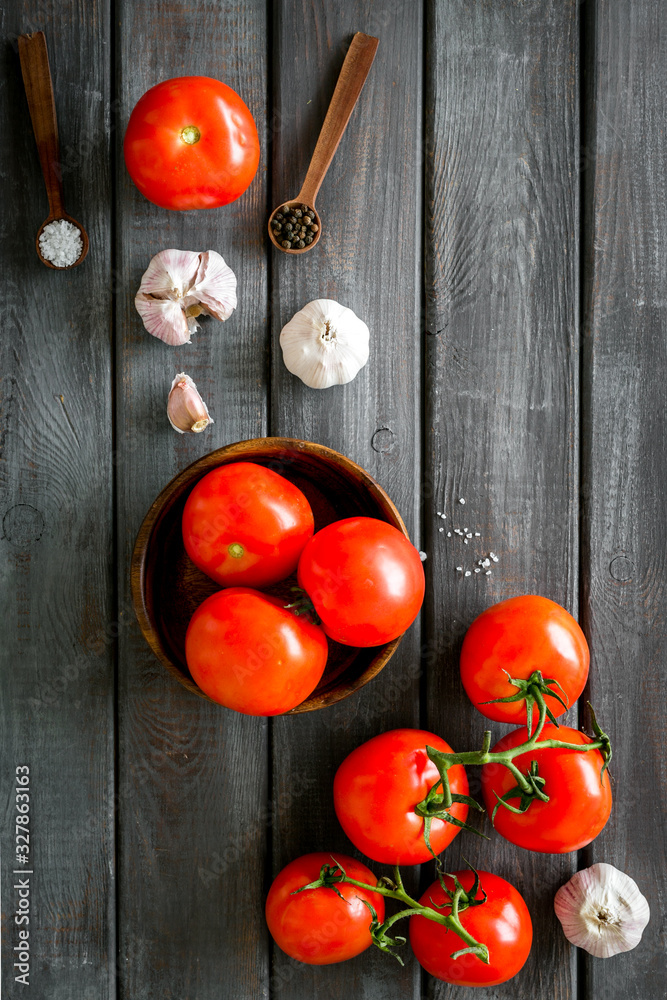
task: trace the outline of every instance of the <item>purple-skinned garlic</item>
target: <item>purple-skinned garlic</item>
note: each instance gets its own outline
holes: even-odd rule
[[[203,314],[212,316],[222,321],[227,320],[237,305],[237,281],[233,271],[227,265],[221,255],[214,251],[197,252],[167,249],[154,256],[143,276],[135,300],[135,305],[148,332],[171,346],[181,345],[190,342],[192,333],[198,329],[197,317]]]
[[[174,378],[168,398],[167,413],[169,421],[173,429],[180,433],[199,433],[212,423],[206,404],[201,397],[193,380],[186,373],[180,373]]]
[[[647,901],[632,878],[608,863],[598,863],[577,873],[557,891],[554,901],[555,911],[568,941],[597,957],[606,958],[632,949],[638,945],[650,916],[650,909]]]

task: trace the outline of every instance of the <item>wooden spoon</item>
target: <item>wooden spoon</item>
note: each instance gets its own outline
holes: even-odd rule
[[[322,230],[321,220],[315,208],[316,197],[360,94],[373,62],[379,42],[377,38],[358,32],[354,36],[346,56],[302,187],[295,199],[281,203],[271,214],[268,225],[269,235],[274,246],[288,254],[302,254],[314,248],[319,240]],[[312,211],[317,229],[308,231],[313,237],[312,242],[302,248],[287,249],[280,244],[285,237],[284,220],[275,220],[277,213],[285,214],[282,208],[303,211]],[[281,222],[283,229],[276,234],[272,226],[275,221]]]
[[[63,270],[79,265],[86,257],[89,247],[88,235],[81,224],[64,211],[58,132],[53,89],[45,37],[41,30],[32,34],[21,35],[18,39],[19,55],[28,104],[49,203],[49,215],[38,231],[36,238],[36,251],[42,263],[53,269]],[[61,219],[71,223],[79,229],[83,246],[81,254],[73,264],[64,267],[55,265],[43,256],[38,240],[47,224]]]

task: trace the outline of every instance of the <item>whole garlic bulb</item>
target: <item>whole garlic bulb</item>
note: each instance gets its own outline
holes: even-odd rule
[[[566,937],[570,942],[597,957],[605,958],[633,949],[639,943],[650,916],[649,905],[632,878],[608,863],[597,863],[587,869],[578,872],[563,886],[557,891],[554,902],[555,912],[562,925]]]
[[[143,276],[134,303],[148,332],[172,346],[189,343],[193,332],[199,328],[196,317],[202,314],[210,315],[222,321],[230,317],[237,304],[237,278],[219,253],[213,251],[197,252],[169,249],[160,252],[153,257]]]
[[[369,328],[351,310],[330,299],[316,299],[305,306],[282,328],[280,339],[284,362],[288,370],[310,387],[319,389],[350,382],[367,362],[369,354]]]

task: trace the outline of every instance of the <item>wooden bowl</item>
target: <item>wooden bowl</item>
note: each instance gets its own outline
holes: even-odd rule
[[[185,634],[192,615],[201,602],[221,587],[196,567],[185,553],[181,530],[182,513],[189,491],[206,473],[221,465],[239,461],[249,461],[271,468],[298,486],[307,497],[313,509],[316,531],[335,520],[357,515],[370,516],[389,522],[408,537],[404,524],[395,506],[381,487],[362,468],[332,449],[306,441],[284,438],[262,438],[236,443],[217,450],[196,461],[173,479],[163,490],[151,506],[139,530],[132,557],[131,576],[133,603],[140,627],[151,649],[171,674],[191,692],[210,700],[193,680],[186,665],[184,651]],[[307,712],[334,704],[360,688],[378,674],[396,650],[402,637],[380,646],[360,649],[341,645],[329,639],[329,655],[324,675],[314,692],[288,714]],[[287,595],[295,580],[290,579],[266,591]]]

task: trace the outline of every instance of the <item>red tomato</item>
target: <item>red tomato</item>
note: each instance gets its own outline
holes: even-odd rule
[[[397,638],[412,624],[421,607],[425,589],[424,572],[418,552],[399,530],[384,521],[367,517],[353,517],[332,523],[316,533],[304,549],[298,565],[298,581],[312,601],[326,634],[342,644],[363,647],[375,646]]]
[[[505,600],[490,607],[474,620],[465,636],[461,652],[460,665],[462,682],[470,699],[483,715],[492,720],[520,724],[527,720],[524,701],[492,704],[481,703],[515,694],[518,689],[509,682],[507,674],[515,678],[528,679],[535,670],[541,671],[544,678],[555,678],[564,690],[553,687],[570,708],[576,702],[584,688],[589,671],[589,648],[581,628],[570,614],[558,604],[541,596],[527,595]],[[555,697],[546,695],[546,704],[556,718],[566,710]]]
[[[285,579],[295,571],[301,552],[314,530],[313,514],[305,495],[284,477],[269,469],[249,462],[238,462],[216,468],[201,479],[192,490],[185,505],[182,523],[184,546],[192,561],[209,576],[224,586],[266,587]]]
[[[186,633],[185,648],[187,665],[197,685],[214,701],[247,715],[270,716],[286,712],[298,705],[313,691],[322,676],[327,661],[327,639],[319,627],[285,609],[281,600],[246,588],[228,588],[207,598],[194,613]]]
[[[599,780],[604,758],[598,749],[586,752],[550,748],[536,751],[529,751],[514,758],[513,762],[523,774],[530,769],[531,760],[538,761],[538,775],[546,780],[543,789],[550,801],[533,800],[525,812],[518,815],[501,806],[497,810],[494,822],[495,829],[507,840],[529,850],[546,853],[567,853],[581,849],[597,837],[609,818],[612,802],[612,796],[608,772]],[[491,815],[497,803],[496,792],[500,797],[517,784],[508,769],[499,764],[486,764],[482,769],[482,789],[487,812]],[[576,729],[545,724],[539,740],[553,739],[581,745],[594,741]],[[527,740],[527,729],[521,728],[505,735],[493,748],[494,753],[514,747]],[[521,799],[512,798],[509,804],[518,808]]]
[[[440,737],[427,731],[412,729],[397,729],[377,736],[355,749],[340,765],[334,779],[334,804],[337,816],[347,836],[362,853],[376,861],[389,864],[417,864],[430,860],[432,856],[424,842],[424,821],[415,811],[415,806],[423,800],[432,786],[440,781],[437,769],[427,756],[425,746],[431,746],[443,752],[452,752],[451,747]],[[439,854],[455,837],[461,827],[435,818],[431,823],[430,840],[434,853]],[[468,783],[464,766],[454,766],[449,772],[451,792],[468,795]],[[468,804],[454,803],[450,810],[451,815],[465,822],[468,812]]]
[[[367,900],[373,906],[380,922],[384,919],[384,898],[379,894],[342,883],[333,888],[317,888],[294,894],[301,887],[318,879],[322,865],[339,863],[351,878],[373,885],[378,881],[371,871],[359,861],[345,855],[322,852],[305,855],[288,864],[273,881],[266,902],[266,917],[269,931],[280,948],[291,957],[310,965],[322,965],[336,963],[352,958],[368,948],[372,942],[370,933],[371,913],[362,900]]]
[[[497,875],[484,871],[479,871],[480,887],[475,899],[483,898],[482,889],[487,895],[487,900],[480,905],[467,908],[459,912],[461,925],[478,941],[489,948],[489,964],[484,963],[477,955],[468,953],[453,960],[452,953],[470,946],[453,931],[422,916],[410,918],[410,944],[419,963],[432,975],[448,983],[466,986],[491,986],[505,982],[518,973],[527,960],[532,942],[532,924],[529,912],[522,896],[512,885]],[[437,910],[444,904],[443,914],[449,913],[448,898],[437,880],[422,896],[419,903]],[[466,870],[454,873],[465,890],[470,890],[474,882],[474,872]],[[446,875],[445,882],[448,888],[453,887],[453,880]]]
[[[224,205],[236,199],[247,189],[256,173],[259,161],[259,143],[256,126],[248,107],[234,90],[218,80],[201,76],[189,76],[166,80],[147,91],[136,104],[131,114],[124,140],[124,155],[127,168],[134,183],[144,196],[162,208],[182,210],[212,208]]]

